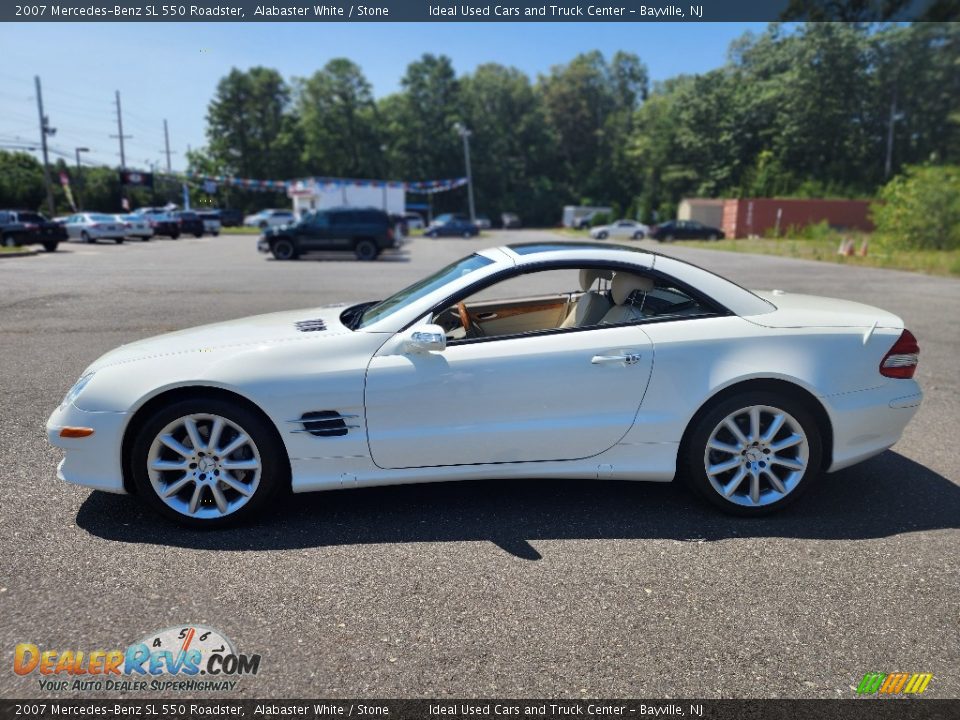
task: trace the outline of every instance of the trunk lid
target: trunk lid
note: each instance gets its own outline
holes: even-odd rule
[[[876,307],[852,301],[818,296],[787,292],[779,290],[765,291],[753,290],[755,294],[773,304],[778,309],[771,313],[746,317],[745,319],[760,326],[780,328],[821,327],[845,327],[868,328],[875,326],[883,328],[904,329],[904,321],[892,313]]]

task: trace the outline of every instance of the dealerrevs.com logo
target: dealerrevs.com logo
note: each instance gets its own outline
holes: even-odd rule
[[[41,690],[50,691],[92,691],[115,692],[144,691],[230,691],[235,689],[241,676],[258,674],[262,656],[239,654],[229,639],[217,630],[197,625],[168,628],[148,635],[125,649],[101,650],[42,650],[34,643],[20,643],[15,647],[13,669],[19,676],[36,676]]]
[[[907,673],[903,672],[893,673],[870,672],[865,674],[856,691],[858,695],[918,695],[923,693],[933,678],[931,673]]]

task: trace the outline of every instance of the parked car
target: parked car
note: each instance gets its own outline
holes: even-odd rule
[[[193,211],[184,210],[172,213],[179,225],[181,235],[193,235],[197,238],[201,238],[204,233],[204,222],[197,213]]]
[[[424,234],[429,237],[445,237],[449,236],[472,237],[477,236],[480,231],[477,225],[466,219],[453,218],[442,224],[434,224],[430,226]]]
[[[164,208],[152,207],[144,207],[134,211],[133,215],[143,217],[149,224],[153,232],[154,236],[160,236],[169,237],[175,240],[179,238],[180,234],[180,225],[178,221],[169,211]]]
[[[243,221],[244,226],[257,227],[263,229],[270,227],[278,227],[295,221],[295,215],[291,210],[273,209],[266,209],[252,215],[246,216]]]
[[[603,240],[609,238],[633,239],[636,240],[643,239],[650,232],[650,228],[646,225],[635,220],[625,219],[621,219],[610,224],[595,227],[590,230],[590,236],[595,239]]]
[[[408,212],[404,214],[404,219],[408,230],[424,229],[425,223],[423,217],[419,214],[415,212]]]
[[[64,481],[117,493],[129,493],[166,518],[194,527],[215,528],[252,518],[286,487],[295,492],[466,479],[561,477],[597,482],[595,493],[604,493],[603,480],[670,481],[679,476],[711,504],[733,514],[758,516],[784,508],[808,490],[822,472],[835,472],[878,454],[897,442],[924,398],[915,378],[920,346],[898,316],[866,304],[778,291],[752,291],[678,259],[623,246],[541,241],[480,250],[381,300],[282,312],[184,330],[123,345],[90,364],[46,421],[48,441],[66,452],[56,474]],[[802,512],[804,522],[816,522],[815,511],[847,497],[834,483]],[[898,468],[878,463],[871,474],[896,474]]]
[[[697,221],[689,220],[670,220],[651,229],[649,236],[661,242],[669,242],[680,239],[698,239],[717,240],[725,238],[723,230],[705,225]]]
[[[520,218],[516,213],[502,213],[501,216],[502,227],[505,229],[518,229],[522,226]]]
[[[435,216],[428,226],[428,228],[443,225],[453,220],[470,221],[467,215],[455,213],[446,213]]]
[[[477,227],[482,230],[488,230],[492,228],[492,223],[489,217],[485,215],[476,215],[474,222]]]
[[[403,241],[395,229],[387,213],[376,208],[337,208],[307,213],[297,222],[278,227],[265,229],[258,242],[257,249],[265,253],[272,253],[276,260],[296,260],[304,253],[312,251],[342,251],[353,252],[357,259],[365,261],[375,260],[383,251],[400,247]]]
[[[65,241],[68,237],[64,227],[60,222],[50,220],[38,212],[15,210],[0,210],[0,243],[7,247],[14,247],[32,244],[41,244],[47,252],[54,252],[61,241]]]
[[[243,225],[244,215],[239,209],[226,208],[217,210],[219,213],[222,227],[235,227]]]
[[[216,236],[220,234],[222,223],[220,211],[212,210],[205,210],[203,211],[198,211],[197,214],[203,222],[204,229],[204,233]]]
[[[123,224],[126,238],[138,238],[142,241],[146,241],[150,240],[154,233],[153,229],[150,225],[149,221],[144,217],[139,215],[128,214],[114,216],[117,222]]]
[[[77,213],[66,218],[64,225],[70,239],[78,239],[86,243],[96,243],[99,239],[112,240],[117,244],[122,244],[126,236],[126,230],[125,223],[117,219],[117,215],[112,215],[96,213]]]

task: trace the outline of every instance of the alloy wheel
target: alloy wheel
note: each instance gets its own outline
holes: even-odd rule
[[[794,490],[807,472],[810,453],[810,443],[801,425],[793,416],[781,409],[767,405],[753,405],[732,412],[713,429],[706,444],[704,455],[704,466],[710,485],[727,501],[746,507],[762,507],[780,501]]]
[[[259,487],[263,468],[260,453],[251,435],[235,422],[216,414],[195,413],[178,418],[166,425],[154,438],[147,455],[147,471],[150,482],[158,498],[174,511],[189,518],[202,519],[222,518],[235,512],[248,503]]]

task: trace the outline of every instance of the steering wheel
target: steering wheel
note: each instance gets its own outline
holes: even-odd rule
[[[465,331],[470,331],[472,323],[468,312],[465,303],[461,301],[457,303],[457,308],[461,323]]]

